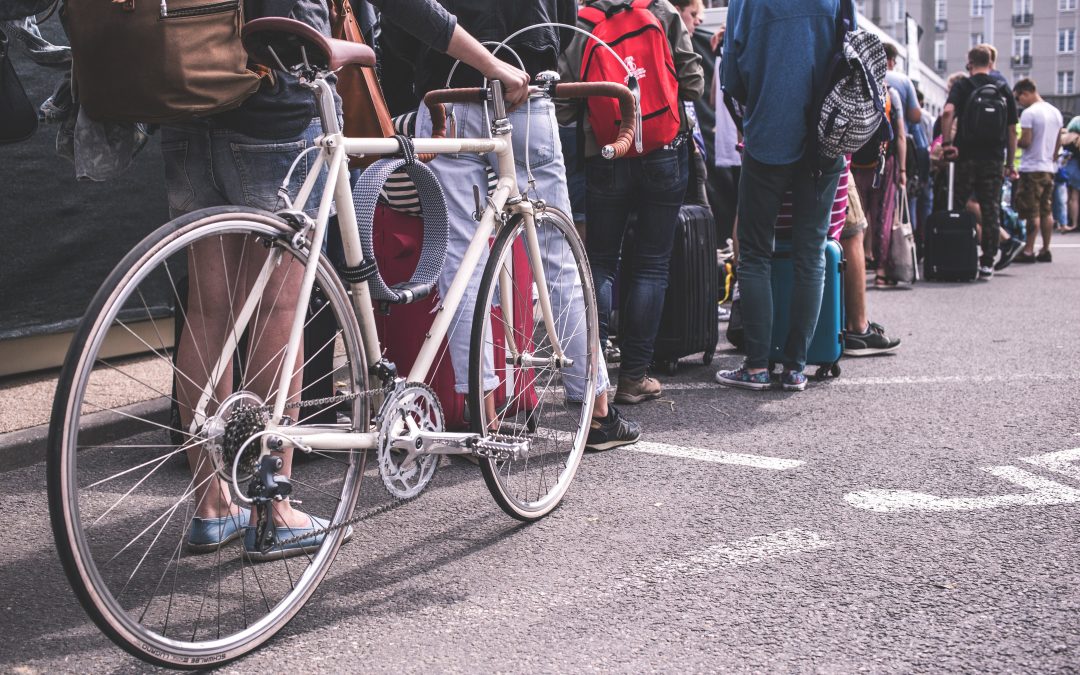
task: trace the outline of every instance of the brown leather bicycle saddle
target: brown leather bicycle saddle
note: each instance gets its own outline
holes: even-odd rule
[[[305,64],[320,70],[335,71],[347,65],[374,66],[376,62],[375,52],[367,45],[331,38],[320,33],[309,25],[293,19],[273,17],[252,20],[243,25],[242,40],[246,49],[257,62],[274,69],[284,68],[289,69]]]

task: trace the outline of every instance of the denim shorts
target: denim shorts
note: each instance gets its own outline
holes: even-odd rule
[[[211,122],[198,122],[162,128],[162,152],[165,170],[165,179],[171,218],[202,208],[226,205],[245,206],[274,212],[287,206],[277,193],[290,167],[302,151],[312,146],[321,132],[319,120],[314,120],[304,133],[294,138],[269,140],[254,138],[230,129],[215,127]],[[295,196],[315,159],[315,153],[309,153],[302,158],[293,173],[289,187],[290,194]],[[318,209],[317,201],[325,180],[325,174],[320,177],[305,210],[313,217]]]

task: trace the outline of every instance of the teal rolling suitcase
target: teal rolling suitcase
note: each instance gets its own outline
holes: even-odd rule
[[[843,280],[845,264],[842,247],[835,240],[828,240],[826,247],[826,262],[824,290],[817,326],[807,352],[807,365],[817,366],[816,378],[839,377],[840,369],[838,363],[843,353],[845,319],[843,289]],[[777,240],[772,263],[773,315],[773,330],[770,360],[774,363],[781,363],[788,332],[794,274],[790,242]]]

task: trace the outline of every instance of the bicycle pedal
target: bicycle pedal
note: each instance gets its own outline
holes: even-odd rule
[[[530,441],[526,439],[498,434],[492,434],[476,441],[473,447],[473,455],[499,460],[519,460],[526,459],[529,455],[531,445]]]

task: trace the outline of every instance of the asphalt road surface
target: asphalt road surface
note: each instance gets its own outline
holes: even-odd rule
[[[1074,671],[1080,668],[1080,525],[1080,367],[1080,234],[1061,238],[1052,265],[1015,266],[986,283],[919,285],[913,290],[869,291],[873,317],[905,341],[897,356],[844,361],[842,378],[797,394],[722,391],[712,384],[713,368],[690,360],[667,384],[664,400],[625,410],[645,426],[647,444],[586,457],[563,507],[538,524],[522,527],[503,514],[490,498],[475,466],[456,461],[446,465],[421,499],[366,520],[312,600],[286,629],[260,651],[225,667],[232,672],[633,671]],[[0,670],[16,672],[145,672],[148,668],[113,646],[86,618],[63,577],[48,528],[43,465],[0,473],[7,536],[0,557]],[[358,510],[371,510],[390,501],[369,469]],[[739,357],[722,351],[717,364],[734,365]]]

